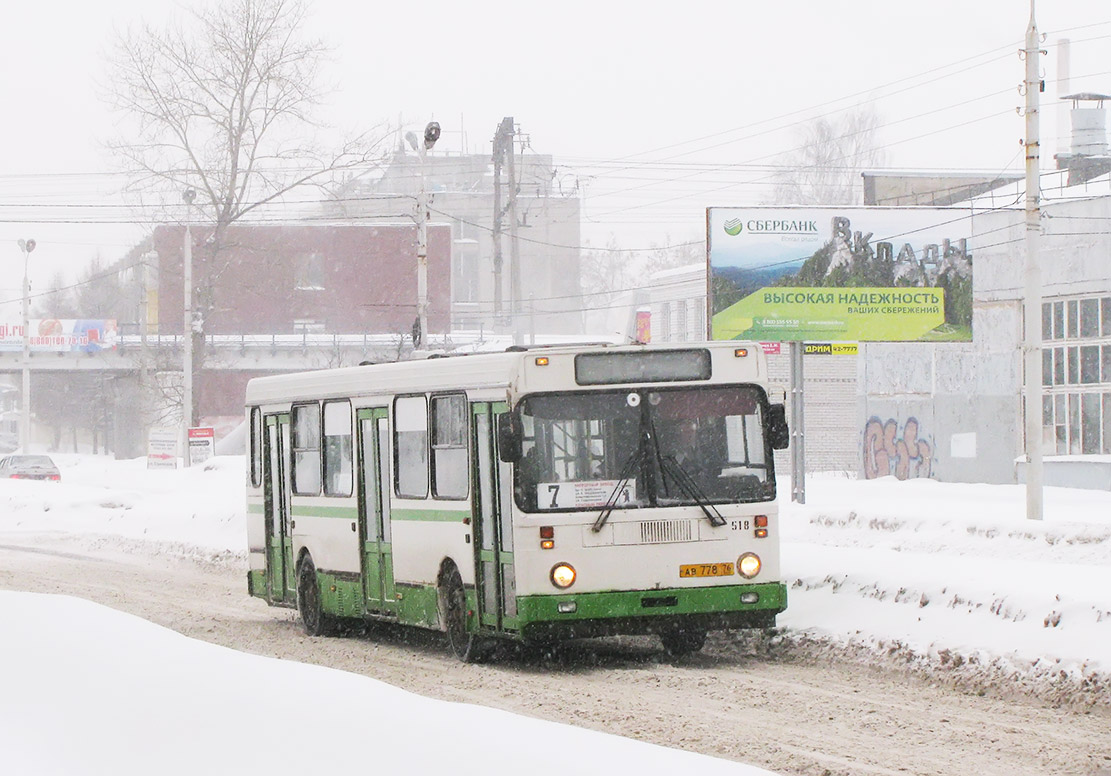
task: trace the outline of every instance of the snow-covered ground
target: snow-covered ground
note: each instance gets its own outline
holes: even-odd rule
[[[1054,695],[1065,700],[1095,685],[1107,692],[1111,675],[1111,492],[1046,487],[1043,521],[1027,520],[1024,485],[947,484],[928,480],[899,481],[892,477],[867,482],[820,475],[808,478],[806,505],[784,504],[784,576],[789,588],[789,609],[778,621],[797,636],[822,638],[864,647],[973,678],[1007,677],[1025,686],[1055,684]]]
[[[807,483],[807,505],[783,503],[783,565],[790,606],[780,620],[784,637],[898,656],[951,670],[1005,674],[1017,682],[1104,683],[1111,672],[1111,492],[1046,488],[1044,522],[1027,521],[1023,487],[812,476]],[[51,755],[24,773],[140,773],[149,762],[171,763],[171,772],[194,773],[209,758],[253,772],[279,764],[296,769],[288,751],[260,747],[295,709],[307,709],[299,724],[320,725],[305,734],[335,741],[382,735],[382,751],[397,751],[397,741],[410,741],[431,767],[462,768],[458,758],[438,760],[455,746],[422,747],[417,740],[477,741],[481,727],[511,732],[498,738],[524,751],[548,751],[539,770],[564,773],[575,765],[564,754],[614,748],[607,756],[651,774],[687,767],[707,772],[757,773],[743,766],[488,710],[471,710],[463,727],[457,709],[362,677],[241,654],[193,641],[121,613],[73,599],[7,593],[0,595],[0,738],[7,757]],[[119,461],[89,456],[57,456],[63,482],[0,481],[0,543],[19,543],[19,535],[78,534],[147,552],[235,560],[245,556],[243,458],[223,455],[198,468],[148,472],[144,460]],[[378,730],[335,728],[364,717],[344,710],[387,707]],[[59,729],[75,739],[63,745],[40,737]],[[318,756],[339,758],[331,766],[355,765],[337,748]],[[197,729],[188,751],[181,751],[181,729]],[[172,746],[181,758],[143,759]],[[95,754],[74,769],[76,752]],[[499,749],[500,762],[519,761]],[[170,678],[161,669],[176,666]]]

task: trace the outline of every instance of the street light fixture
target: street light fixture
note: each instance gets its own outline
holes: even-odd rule
[[[431,150],[441,135],[441,128],[438,122],[428,122],[425,128],[422,143],[413,132],[406,133],[406,139],[412,148],[418,152],[419,162],[420,184],[418,194],[417,220],[418,226],[417,273],[417,303],[418,311],[417,324],[414,328],[414,347],[428,342],[427,309],[428,305],[427,278],[428,269],[427,254],[427,230],[428,210],[427,195],[425,183],[425,165],[426,151]]]
[[[30,351],[29,310],[30,290],[28,268],[29,270],[29,254],[34,251],[37,244],[34,239],[19,239],[17,243],[24,257],[22,312],[22,401],[20,429],[20,442],[23,453],[28,453],[30,441]]]

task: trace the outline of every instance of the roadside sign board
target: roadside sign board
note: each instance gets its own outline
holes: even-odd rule
[[[197,427],[188,429],[189,462],[191,466],[203,463],[214,455],[214,427]]]
[[[179,438],[179,429],[171,428],[150,428],[148,435],[148,446],[147,469],[159,469],[163,468],[176,469],[177,465]]]
[[[972,341],[972,215],[968,208],[786,207],[708,208],[707,220],[713,339],[743,339],[767,342],[842,341]]]

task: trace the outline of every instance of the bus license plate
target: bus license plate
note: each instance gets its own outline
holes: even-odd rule
[[[734,565],[731,561],[721,563],[698,564],[682,565],[680,567],[679,574],[680,578],[702,577],[711,577],[732,576],[735,572]]]

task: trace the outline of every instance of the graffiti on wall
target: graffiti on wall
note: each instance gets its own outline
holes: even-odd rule
[[[874,415],[866,423],[863,434],[863,460],[865,478],[870,479],[892,475],[901,480],[912,478],[929,478],[932,470],[933,446],[925,439],[921,438],[918,420],[912,416],[904,422],[900,435],[898,422],[894,419],[883,421]]]

